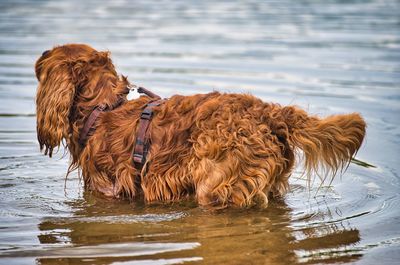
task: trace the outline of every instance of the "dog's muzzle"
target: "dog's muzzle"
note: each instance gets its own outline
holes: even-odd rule
[[[47,50],[42,53],[42,57],[47,55],[50,51],[51,50]]]

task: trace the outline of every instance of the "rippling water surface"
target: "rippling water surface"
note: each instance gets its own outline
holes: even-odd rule
[[[359,264],[396,264],[400,259],[399,161],[400,149],[400,5],[397,0],[309,1],[286,0],[278,1],[93,1],[40,1],[2,0],[0,7],[0,264],[173,264],[177,263],[232,264],[304,264],[349,262]],[[291,181],[291,191],[280,201],[272,201],[266,210],[231,210],[216,214],[202,211],[190,202],[165,206],[104,200],[85,192],[76,174],[63,183],[68,161],[61,150],[57,158],[51,160],[40,154],[36,140],[34,99],[37,84],[33,67],[35,61],[43,51],[55,45],[74,42],[87,43],[98,49],[109,49],[119,72],[129,76],[130,80],[150,88],[166,97],[176,93],[187,94],[208,92],[212,90],[252,93],[264,100],[299,105],[315,114],[325,115],[357,111],[363,114],[368,124],[368,134],[357,158],[376,167],[351,164],[347,172],[336,179],[331,187],[324,186],[318,191],[318,181],[309,189],[296,171]]]

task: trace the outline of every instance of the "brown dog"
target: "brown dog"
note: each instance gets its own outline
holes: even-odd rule
[[[321,119],[293,106],[283,107],[277,104],[265,103],[251,95],[214,93],[189,96],[174,96],[153,109],[154,116],[148,128],[149,139],[151,143],[145,164],[140,171],[134,166],[132,155],[137,139],[137,129],[142,111],[152,99],[146,95],[131,101],[126,100],[130,85],[125,77],[118,76],[107,52],[99,52],[86,45],[72,44],[57,47],[44,53],[36,62],[35,69],[39,84],[37,94],[37,131],[40,147],[51,157],[53,151],[64,139],[73,159],[69,170],[81,168],[85,186],[90,190],[99,192],[110,197],[135,199],[141,197],[147,202],[161,201],[166,202],[181,200],[193,194],[201,206],[220,208],[235,206],[267,205],[269,195],[280,196],[288,190],[288,179],[294,166],[296,149],[303,150],[305,171],[309,174],[322,168],[330,170],[333,176],[347,165],[362,143],[365,133],[366,124],[359,114],[336,115]],[[101,105],[110,110],[98,113],[86,143],[80,144],[79,139],[85,125],[95,109]]]

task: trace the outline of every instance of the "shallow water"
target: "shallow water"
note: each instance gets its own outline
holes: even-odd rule
[[[305,264],[350,262],[357,264],[396,264],[400,258],[399,162],[400,148],[400,4],[397,0],[345,1],[220,1],[93,1],[22,1],[2,0],[0,7],[0,264],[173,264],[177,263],[232,264]],[[309,190],[305,181],[298,178],[302,169],[297,170],[291,181],[291,191],[280,201],[272,201],[266,210],[231,210],[216,214],[202,211],[193,202],[171,205],[153,205],[105,200],[85,192],[76,174],[63,181],[69,161],[61,149],[57,158],[50,159],[40,154],[36,140],[34,99],[37,82],[34,76],[34,62],[43,51],[55,45],[73,42],[88,43],[98,49],[109,49],[119,72],[129,76],[130,80],[150,88],[166,97],[176,93],[184,94],[201,93],[213,90],[252,93],[265,100],[298,105],[315,114],[325,115],[357,111],[364,116],[368,124],[368,134],[357,158],[377,167],[368,167],[352,164],[346,173],[336,178],[330,187],[324,186],[318,191],[318,179]]]

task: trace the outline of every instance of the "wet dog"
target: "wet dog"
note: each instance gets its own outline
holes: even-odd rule
[[[135,164],[133,152],[136,146],[142,144],[138,132],[144,111],[154,99],[146,95],[131,101],[125,100],[131,86],[126,78],[117,74],[108,52],[99,52],[86,45],[78,44],[69,44],[44,52],[35,65],[36,76],[39,81],[37,93],[37,134],[41,150],[51,157],[54,149],[64,143],[71,155],[71,164],[69,170],[80,168],[86,188],[110,197],[121,198],[142,199],[146,202],[168,202],[182,200],[193,195],[201,207],[222,208],[231,206],[244,207],[255,205],[266,206],[270,197],[283,195],[288,189],[288,179],[294,167],[296,150],[301,150],[304,155],[304,167],[308,175],[322,168],[327,169],[333,177],[338,170],[343,170],[360,147],[364,138],[366,124],[359,114],[334,115],[324,118],[309,115],[298,107],[267,103],[249,94],[225,94],[216,92],[189,96],[176,95],[152,107],[149,121],[146,128],[146,144],[148,148],[144,164],[139,167]]]

